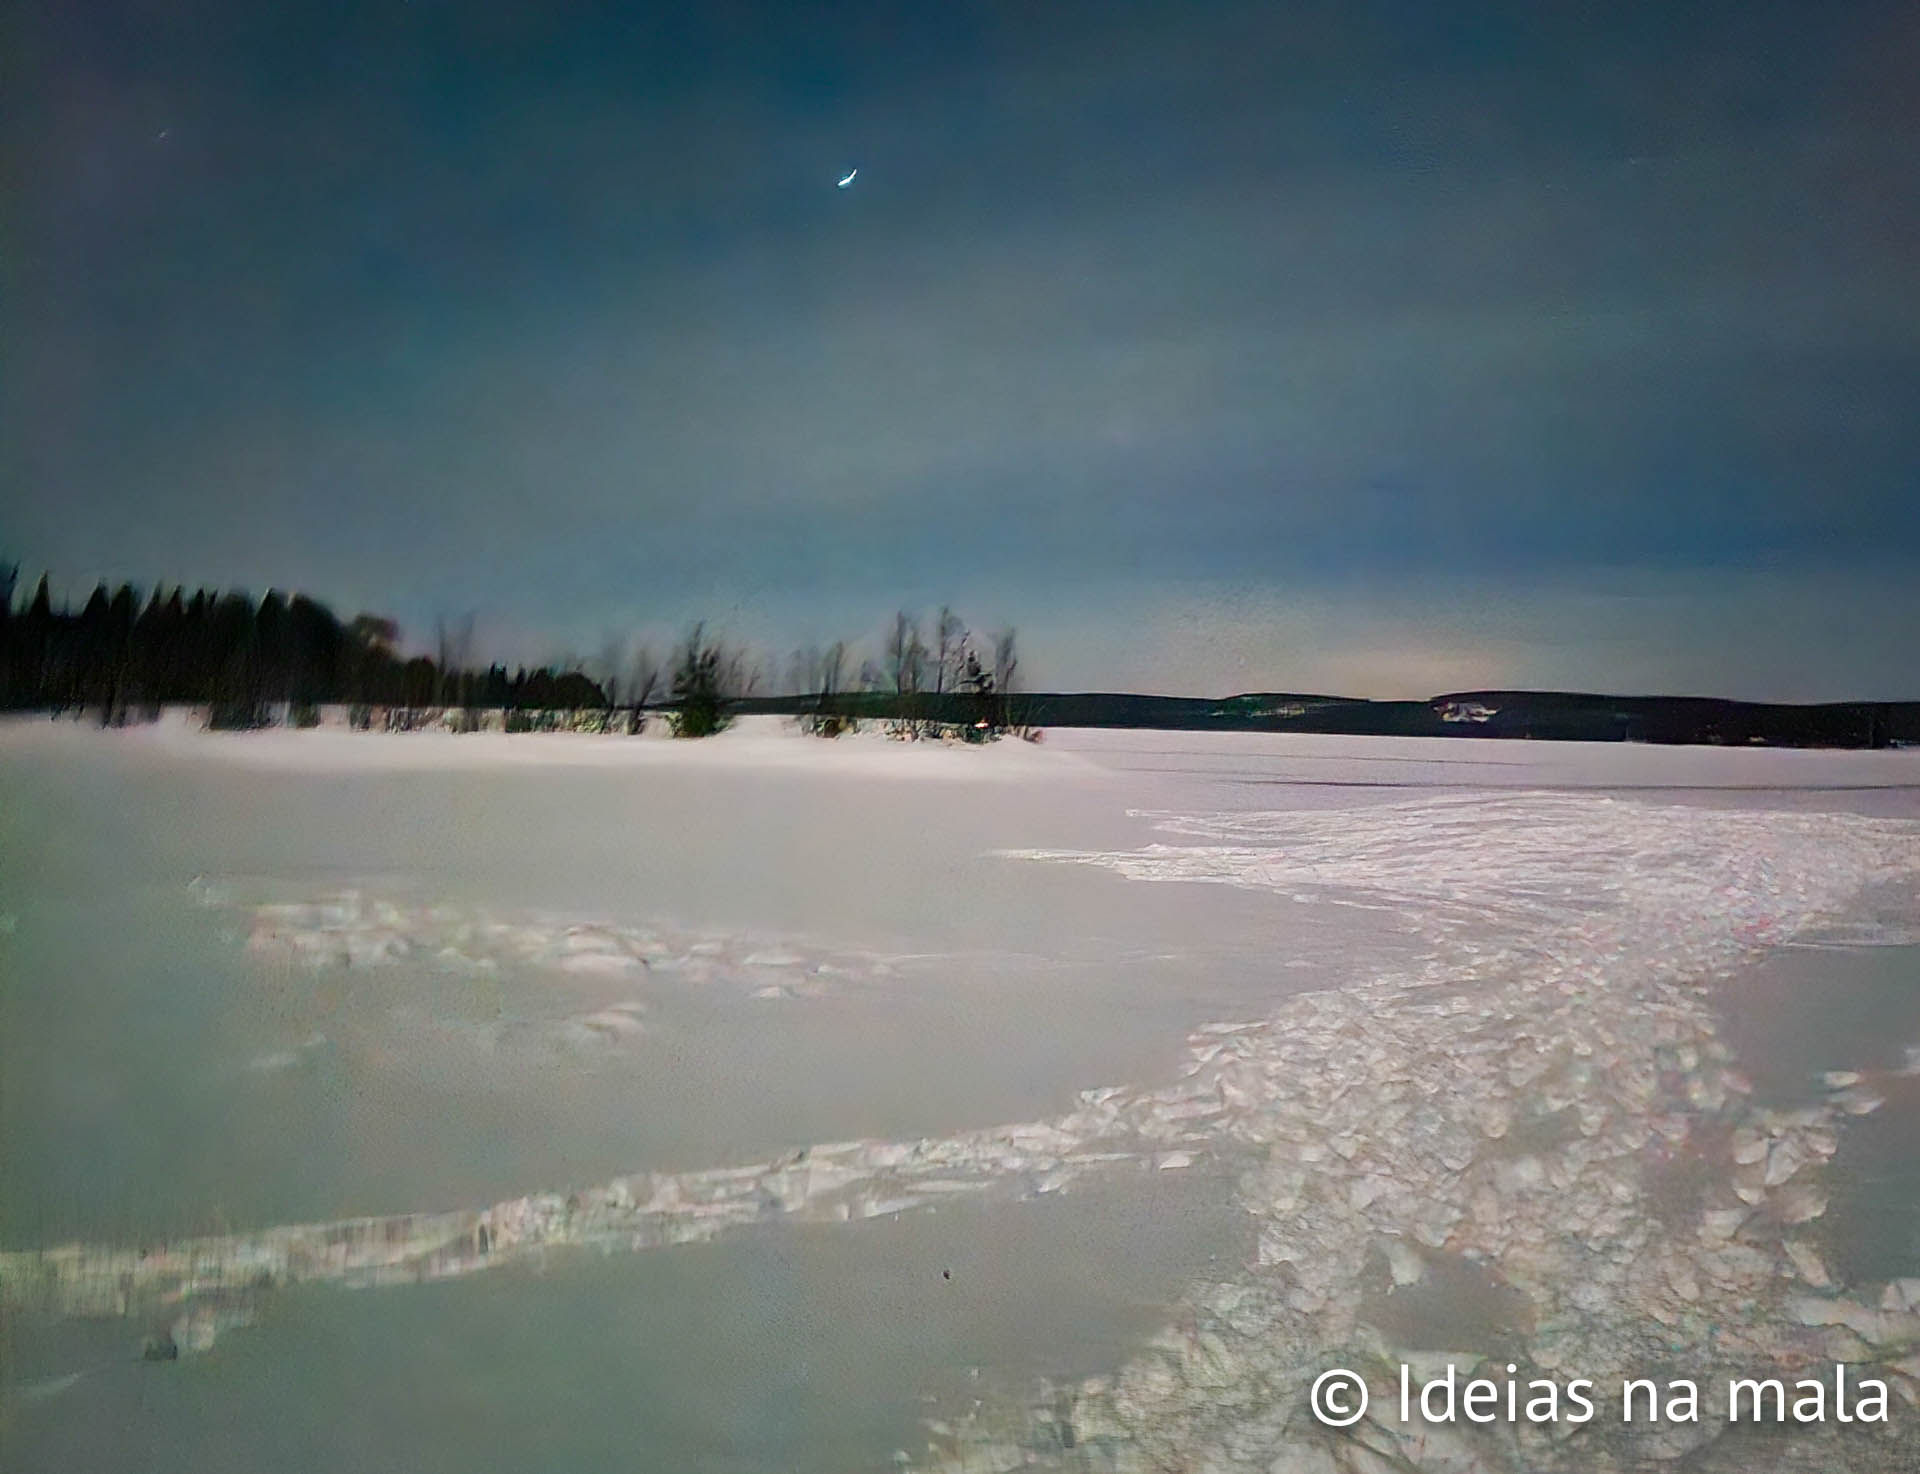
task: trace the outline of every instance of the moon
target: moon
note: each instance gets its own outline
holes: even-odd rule
[[[859,171],[856,167],[837,181],[837,187],[844,190],[852,184]]]

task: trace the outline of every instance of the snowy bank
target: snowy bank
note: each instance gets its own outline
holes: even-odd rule
[[[335,724],[306,729],[279,727],[237,732],[210,732],[186,710],[175,709],[151,725],[105,730],[86,724],[28,716],[0,719],[0,755],[50,750],[69,743],[107,744],[148,759],[228,763],[277,770],[319,772],[456,770],[513,767],[712,771],[767,770],[889,780],[980,781],[1087,777],[1094,769],[1083,759],[1015,738],[988,744],[894,741],[874,727],[830,739],[805,735],[787,717],[744,717],[714,737],[673,740],[659,722],[638,736],[575,732],[358,732]]]

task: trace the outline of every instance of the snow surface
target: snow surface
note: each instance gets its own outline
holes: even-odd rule
[[[1637,1368],[1653,1351],[1756,1361],[1910,1356],[1920,1314],[1843,1297],[1817,1240],[1834,1150],[1898,1085],[1844,1059],[1795,1112],[1758,1107],[1716,1021],[1714,988],[1783,943],[1899,941],[1920,922],[1920,755],[1065,730],[982,749],[801,736],[770,718],[700,743],[563,735],[201,734],[178,722],[121,734],[15,721],[0,726],[9,787],[0,906],[18,925],[7,1018],[65,1056],[53,1069],[10,1042],[9,1158],[24,1164],[35,1205],[6,1214],[9,1249],[75,1240],[59,1257],[16,1253],[0,1268],[10,1297],[82,1314],[184,1295],[177,1339],[189,1350],[272,1344],[234,1295],[261,1278],[381,1284],[470,1275],[569,1245],[640,1248],[989,1201],[1072,1194],[1113,1173],[1232,1181],[1257,1242],[1245,1263],[1190,1282],[1156,1343],[1029,1406],[1018,1383],[934,1418],[927,1459],[995,1469],[1064,1453],[1061,1426],[1118,1466],[1361,1468],[1386,1455],[1429,1469],[1503,1468],[1512,1455],[1431,1429],[1373,1427],[1373,1455],[1302,1426],[1294,1381],[1335,1349],[1420,1350],[1411,1302],[1471,1263],[1525,1307],[1533,1362],[1589,1377]],[[175,1225],[215,1199],[247,1221],[139,1254],[115,1218],[151,1248],[152,1208],[95,1194],[69,1163],[129,1152],[115,1069],[132,1069],[179,1131],[135,1135],[129,1170],[164,1161]],[[140,1027],[175,985],[216,1023],[163,1040],[179,1057],[131,1064],[109,1036]],[[1656,1165],[1692,1154],[1710,1185],[1678,1219],[1655,1202]],[[298,1182],[246,1128],[250,1112],[301,1142]],[[1476,1317],[1442,1295],[1421,1313],[1471,1341]],[[85,1383],[35,1397],[36,1417],[81,1404]],[[195,980],[171,976],[137,944],[139,928]],[[1556,1466],[1546,1445],[1520,1451],[1524,1467]],[[234,1133],[225,1156],[206,1149],[215,1122]]]
[[[186,709],[170,709],[160,723],[105,733],[86,723],[17,716],[0,718],[0,755],[83,742],[110,745],[120,761],[160,760],[228,763],[299,771],[463,769],[505,766],[615,768],[768,769],[827,777],[853,774],[865,778],[1063,781],[1124,773],[1302,787],[1487,789],[1511,787],[1755,791],[1777,798],[1786,791],[1920,788],[1920,750],[1853,751],[1570,742],[1091,729],[1047,729],[1040,744],[1008,740],[988,746],[891,740],[875,726],[835,739],[803,739],[788,718],[752,715],[710,740],[674,741],[658,720],[641,736],[425,732],[364,734],[336,727],[211,734]]]

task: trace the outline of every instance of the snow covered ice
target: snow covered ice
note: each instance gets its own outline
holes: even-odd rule
[[[305,1110],[343,1085],[459,1113],[487,1150],[400,1117],[375,1153],[364,1114],[309,1140],[333,1186],[223,1183],[273,1159],[241,1133],[231,1166],[208,1168],[179,1140],[149,1144],[206,1197],[252,1204],[245,1222],[171,1229],[138,1204],[93,1197],[52,1160],[129,1127],[109,1109],[55,1126],[55,1071],[28,1069],[9,1118],[11,1158],[40,1173],[44,1216],[10,1203],[0,1278],[9,1308],[43,1317],[122,1317],[210,1367],[274,1354],[273,1319],[303,1313],[302,1284],[420,1296],[422,1281],[488,1282],[584,1247],[625,1255],[960,1210],[1012,1216],[1113,1183],[1231,1183],[1248,1244],[1158,1307],[1161,1327],[1097,1372],[1039,1383],[988,1363],[972,1396],[941,1395],[907,1461],[930,1468],[1288,1469],[1837,1468],[1832,1428],[1802,1429],[1759,1450],[1720,1438],[1725,1412],[1684,1430],[1455,1429],[1372,1419],[1338,1436],[1311,1421],[1301,1399],[1321,1366],[1389,1367],[1431,1353],[1600,1381],[1681,1364],[1706,1377],[1839,1361],[1895,1387],[1892,1424],[1845,1449],[1848,1468],[1912,1468],[1920,1381],[1920,1273],[1853,1283],[1824,1235],[1849,1131],[1914,1099],[1906,1073],[1836,1056],[1791,1103],[1759,1094],[1723,1023],[1749,969],[1784,945],[1896,942],[1920,921],[1920,762],[1907,753],[1827,754],[1130,733],[1050,733],[1044,746],[924,752],[855,740],[821,744],[758,725],[692,746],[584,738],[112,735],[6,730],[0,751],[29,810],[9,816],[10,842],[85,788],[137,817],[90,819],[38,879],[10,870],[1,900],[23,962],[85,966],[80,878],[120,887],[90,918],[179,928],[220,978],[220,1031],[152,1087],[210,1092],[222,1117],[282,1100]],[[101,939],[124,973],[72,1001],[21,973],[9,1009],[76,1053],[63,1079],[104,1072],[83,1007],[109,1002],[120,1025],[155,1007],[140,948]],[[31,1403],[48,1448],[91,1393],[89,1378]],[[115,838],[152,842],[142,862],[105,859]]]

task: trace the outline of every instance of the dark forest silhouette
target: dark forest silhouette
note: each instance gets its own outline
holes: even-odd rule
[[[533,668],[469,670],[398,651],[399,630],[392,621],[364,614],[345,621],[314,598],[270,592],[257,599],[244,592],[155,588],[144,600],[131,585],[97,587],[78,613],[53,607],[45,577],[23,607],[14,608],[12,573],[0,573],[0,707],[93,713],[107,725],[149,719],[165,704],[205,706],[212,726],[264,725],[277,705],[299,717],[325,703],[388,708],[483,707],[528,710],[604,708],[608,703],[603,687],[580,671]]]

